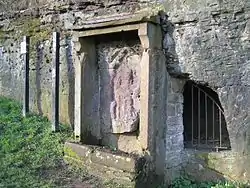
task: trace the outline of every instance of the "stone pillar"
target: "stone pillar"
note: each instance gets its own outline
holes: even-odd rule
[[[98,72],[98,68],[96,60],[95,41],[90,37],[83,38],[75,37],[73,41],[74,43],[74,52],[75,74],[75,111],[74,128],[75,138],[77,141],[81,141],[87,144],[98,144],[100,137],[100,130],[99,115],[98,106],[95,104],[98,103],[99,90],[98,79],[99,81]]]
[[[74,47],[73,54],[75,70],[75,106],[74,111],[75,109],[74,116],[74,129],[75,139],[78,141],[80,141],[81,137],[81,132],[82,126],[81,128],[82,120],[82,110],[83,102],[82,97],[83,97],[82,93],[83,89],[82,87],[83,77],[82,71],[83,73],[83,66],[86,60],[86,54],[83,52],[81,44],[80,38],[76,37],[74,38],[73,39],[73,43]]]
[[[143,50],[142,58],[140,63],[141,65],[141,75],[140,108],[140,131],[139,140],[141,144],[142,148],[150,152],[150,153],[154,153],[154,147],[155,149],[154,143],[155,139],[154,137],[155,133],[154,128],[156,126],[154,116],[154,110],[155,98],[154,100],[155,92],[155,82],[157,67],[156,69],[159,59],[155,58],[157,55],[157,51],[162,51],[162,40],[161,31],[160,27],[149,23],[144,23],[140,25],[138,32]]]

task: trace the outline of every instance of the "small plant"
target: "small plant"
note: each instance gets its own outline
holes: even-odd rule
[[[182,188],[186,187],[191,188],[195,188],[196,186],[195,182],[193,182],[193,181],[189,179],[184,177],[181,177],[176,179],[171,183],[170,187],[173,188]]]
[[[172,184],[168,187],[173,188],[246,188],[250,187],[244,184],[242,184],[231,182],[201,182],[203,183],[197,182],[186,177],[180,177],[182,178],[178,178],[172,182]]]

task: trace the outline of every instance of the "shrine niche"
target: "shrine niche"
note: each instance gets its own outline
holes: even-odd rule
[[[101,78],[99,82],[100,92],[100,110],[101,126],[105,132],[112,133],[131,133],[137,131],[139,127],[140,101],[140,62],[142,54],[142,50],[139,39],[134,33],[128,32],[130,33],[119,33],[117,37],[118,41],[109,41],[110,37],[98,40],[97,49],[97,58],[99,70],[99,77]],[[128,37],[128,35],[133,35],[134,37]],[[120,36],[120,42],[119,39],[119,34]]]
[[[157,111],[151,111],[153,106],[157,101],[150,93],[155,93],[156,82],[158,78],[157,69],[161,67],[165,67],[165,58],[161,48],[162,44],[161,27],[155,23],[151,22],[134,23],[134,21],[123,25],[111,26],[74,32],[74,60],[76,69],[75,82],[75,135],[76,139],[85,144],[98,145],[111,147],[129,153],[131,152],[139,154],[146,150],[155,151],[155,141],[154,136],[158,121],[155,117]],[[153,127],[153,121],[156,122]]]

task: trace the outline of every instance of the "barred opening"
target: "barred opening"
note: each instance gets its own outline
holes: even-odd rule
[[[226,150],[231,148],[230,144],[229,135],[227,130],[227,126],[224,115],[224,112],[219,100],[218,94],[211,89],[203,85],[188,81],[184,87],[184,109],[183,113],[184,131],[184,144],[186,148],[204,149],[209,150],[214,150],[218,151],[223,149]]]

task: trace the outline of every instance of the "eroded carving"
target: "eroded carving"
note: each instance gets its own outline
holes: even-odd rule
[[[98,45],[98,61],[100,68],[100,90],[101,98],[100,104],[102,128],[104,132],[121,133],[128,132],[132,132],[138,129],[139,120],[140,104],[140,69],[141,49],[140,45],[139,41],[119,42],[102,43]]]

